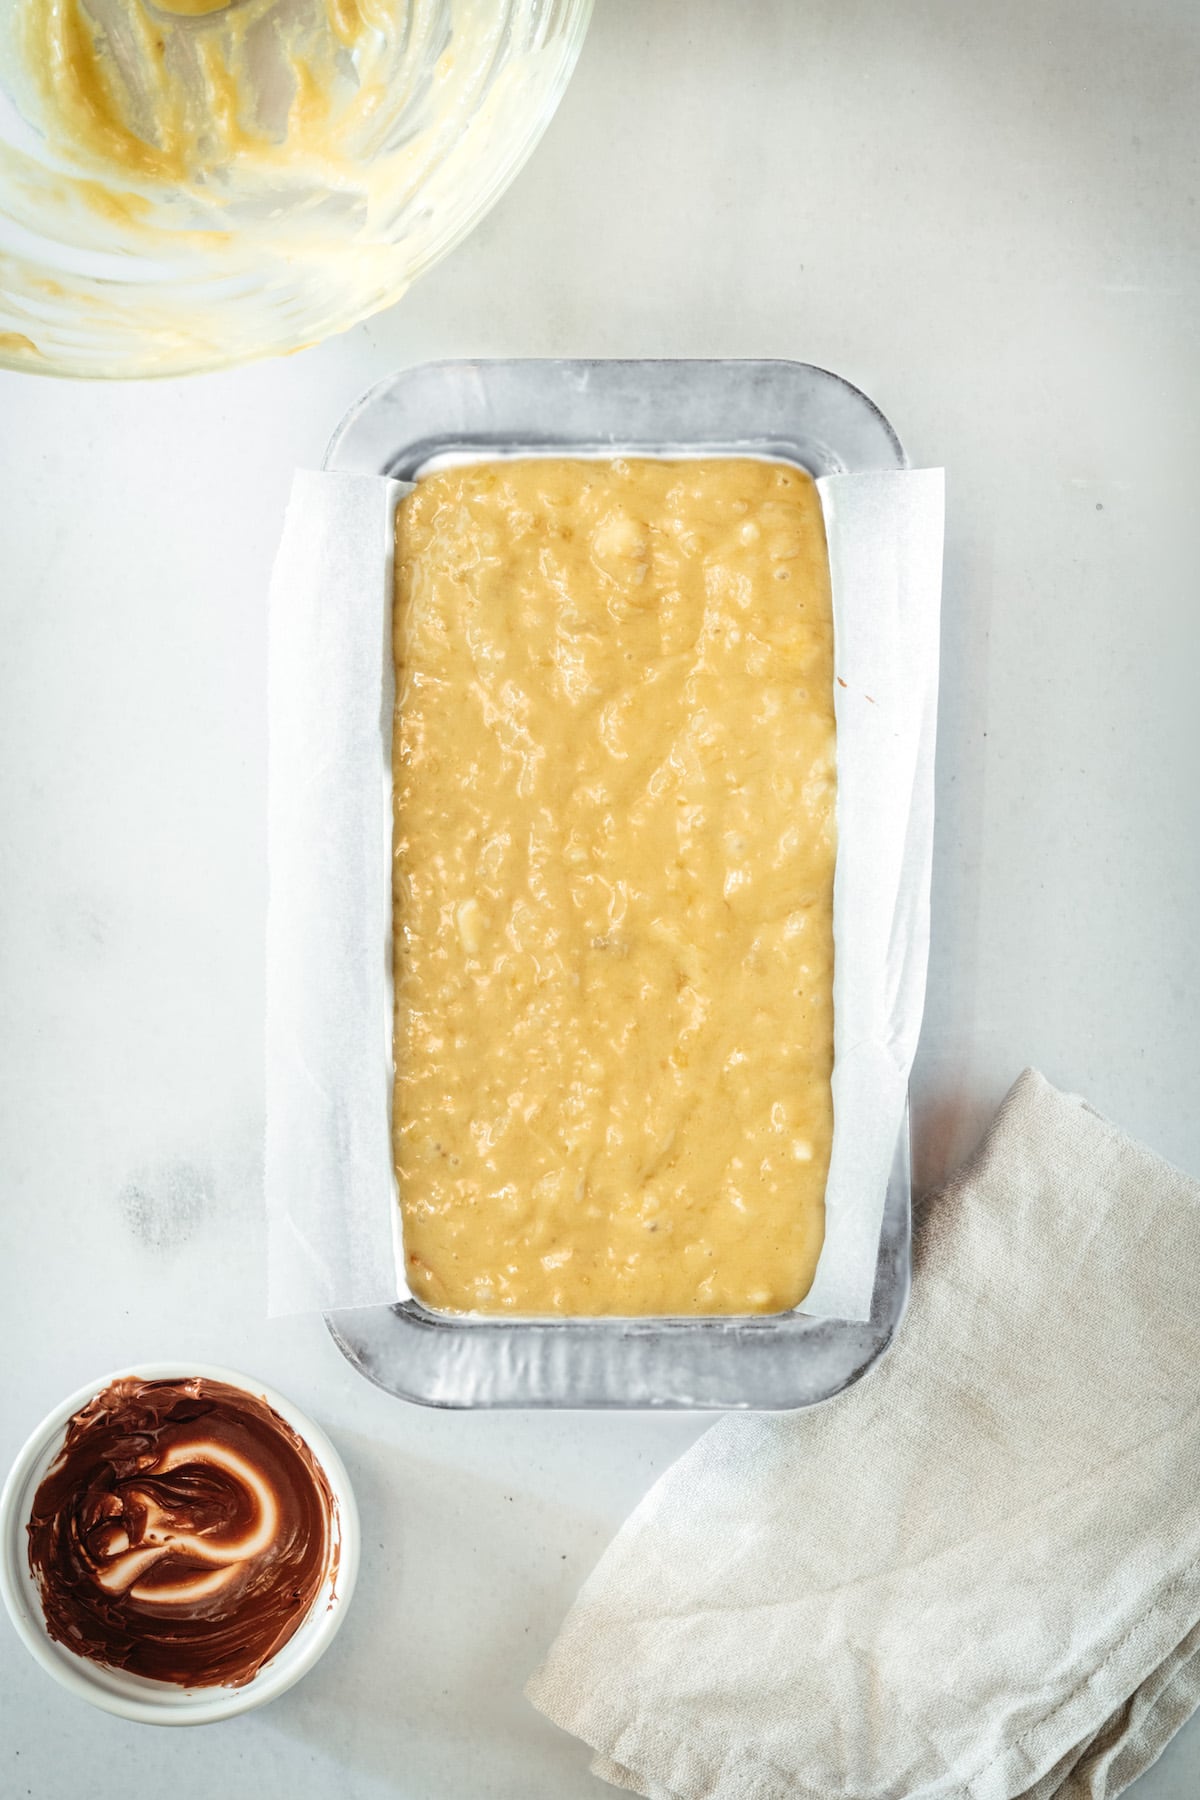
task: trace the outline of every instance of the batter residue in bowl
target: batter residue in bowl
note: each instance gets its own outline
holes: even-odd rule
[[[361,175],[371,118],[381,112],[398,37],[413,24],[409,6],[390,0],[158,0],[18,0],[22,61],[32,80],[38,121],[70,159],[102,176],[183,186],[214,181],[235,193],[249,191],[255,175],[276,177],[287,164],[324,166],[330,175]]]
[[[820,1249],[832,1127],[835,744],[831,590],[818,493],[795,466],[743,460],[630,461],[535,460],[467,466],[425,478],[398,509],[394,769],[396,1155],[408,1277],[415,1295],[434,1308],[520,1315],[767,1313],[796,1306],[810,1287]]]
[[[109,377],[191,371],[301,347],[386,306],[470,228],[508,183],[546,124],[578,53],[590,0],[269,0],[12,0],[0,14],[0,361],[33,370]]]

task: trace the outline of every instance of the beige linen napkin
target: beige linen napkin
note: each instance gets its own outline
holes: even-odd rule
[[[898,1340],[879,1368],[846,1395],[810,1413],[726,1416],[653,1489],[600,1561],[528,1691],[536,1706],[596,1749],[596,1773],[656,1800],[1083,1800],[1118,1795],[1155,1757],[1200,1701],[1200,1186],[1138,1146],[1084,1105],[1028,1070],[1015,1085],[979,1153],[921,1210],[913,1299]]]

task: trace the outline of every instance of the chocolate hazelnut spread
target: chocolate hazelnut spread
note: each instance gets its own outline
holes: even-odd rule
[[[335,1502],[324,1473],[306,1443],[262,1398],[221,1382],[202,1378],[146,1381],[129,1377],[114,1381],[69,1420],[61,1453],[38,1487],[28,1527],[30,1566],[38,1582],[49,1635],[81,1656],[152,1679],[187,1686],[243,1686],[294,1635],[336,1563]]]

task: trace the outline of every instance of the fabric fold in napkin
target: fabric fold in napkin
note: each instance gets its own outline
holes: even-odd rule
[[[725,1417],[652,1490],[598,1564],[528,1692],[535,1705],[595,1749],[597,1774],[655,1800],[1108,1800],[1150,1764],[1200,1701],[1200,1186],[1136,1144],[1086,1106],[1028,1070],[1014,1086],[981,1149],[921,1211],[910,1314],[884,1363],[848,1394],[810,1413]]]

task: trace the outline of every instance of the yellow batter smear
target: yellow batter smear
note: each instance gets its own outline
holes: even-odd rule
[[[110,178],[182,187],[214,181],[246,194],[254,180],[309,168],[332,183],[361,176],[362,134],[379,106],[402,13],[392,0],[106,0],[16,0],[22,59],[39,95],[39,120],[62,152]]]
[[[820,1249],[832,1127],[835,740],[830,586],[819,497],[811,480],[791,465],[736,459],[529,461],[467,465],[423,479],[398,509],[394,839],[396,1007],[394,1139],[408,1276],[414,1294],[434,1309],[520,1315],[766,1313],[795,1307],[810,1287]]]

